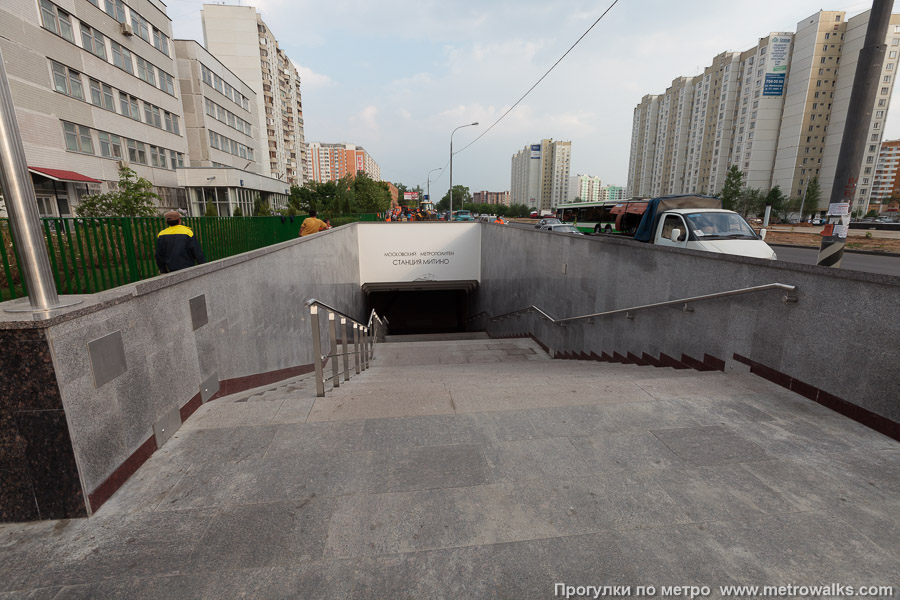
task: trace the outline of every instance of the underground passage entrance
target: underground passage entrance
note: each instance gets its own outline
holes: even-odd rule
[[[475,286],[473,282],[466,285],[449,287],[439,284],[432,288],[423,288],[419,285],[414,289],[402,286],[392,289],[366,289],[367,313],[374,309],[378,314],[387,317],[389,334],[398,335],[446,333],[466,331],[467,309],[470,290]]]

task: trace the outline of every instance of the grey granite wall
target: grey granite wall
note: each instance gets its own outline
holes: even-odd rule
[[[56,381],[85,498],[96,509],[132,471],[128,463],[137,460],[134,469],[172,432],[187,414],[229,382],[265,384],[264,374],[286,377],[313,363],[309,317],[304,302],[312,296],[362,320],[366,302],[359,285],[357,228],[351,225],[87,297],[85,305],[45,321],[28,324],[9,315],[0,317],[0,329],[28,327],[41,330],[49,344]],[[153,424],[171,423],[162,439]],[[109,335],[116,344],[95,343]],[[116,343],[117,331],[121,336],[121,346]]]
[[[592,325],[583,324],[562,328],[531,315],[492,323],[476,322],[475,327],[486,326],[493,335],[533,334],[553,351],[594,353],[679,356],[683,353],[702,360],[705,353],[730,362],[736,354],[759,364],[758,371],[773,370],[772,378],[789,377],[798,390],[809,385],[895,422],[900,422],[900,379],[896,376],[900,357],[900,278],[780,262],[650,246],[624,239],[574,236],[508,227],[484,226],[482,237],[482,282],[470,314],[485,311],[493,315],[534,304],[558,318],[615,309],[776,282],[798,285],[797,304],[782,303],[783,292],[772,291],[695,303],[693,313],[666,307],[638,313],[632,321],[620,315],[601,318]]]

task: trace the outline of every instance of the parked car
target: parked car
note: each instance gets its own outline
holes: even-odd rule
[[[471,211],[465,210],[459,210],[454,213],[453,217],[453,221],[466,222],[470,222],[475,220],[472,215]]]
[[[569,233],[579,235],[585,235],[578,228],[572,225],[568,224],[563,224],[558,222],[554,224],[553,223],[545,225],[540,228],[541,230],[545,230],[562,233]]]
[[[542,229],[547,228],[544,226],[551,225],[556,225],[561,224],[560,220],[554,217],[547,217],[549,218],[544,218],[539,221],[535,226],[536,229]]]

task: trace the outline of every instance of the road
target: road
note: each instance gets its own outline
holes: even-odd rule
[[[891,275],[900,277],[900,256],[886,256],[849,252],[845,252],[842,262],[842,269]],[[808,248],[774,246],[779,261],[792,262],[810,265],[815,265],[818,249]],[[533,224],[519,223],[510,223],[510,225],[525,228],[534,228]]]

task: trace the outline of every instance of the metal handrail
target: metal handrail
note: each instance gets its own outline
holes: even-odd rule
[[[763,285],[679,299],[595,313],[560,319],[556,319],[534,305],[491,317],[485,310],[469,319],[472,320],[483,315],[487,316],[493,321],[528,312],[536,312],[551,322],[563,325],[570,322],[624,313],[629,318],[633,318],[633,313],[638,311],[677,305],[682,305],[685,312],[694,310],[688,307],[688,303],[758,292],[774,289],[780,289],[789,292],[796,292],[797,286],[780,283],[773,283]],[[797,297],[787,293],[782,299],[785,303],[797,303]]]
[[[368,322],[364,324],[343,312],[315,298],[311,298],[304,303],[309,310],[311,322],[317,397],[324,397],[325,391],[324,360],[332,358],[332,375],[327,378],[335,389],[340,386],[341,374],[345,381],[349,381],[351,374],[349,356],[354,355],[354,367],[356,374],[367,369],[371,360],[374,359],[379,330],[385,326],[387,319],[382,319],[373,309],[370,313]],[[319,323],[319,307],[328,313],[328,327],[330,338],[331,350],[329,354],[323,355]],[[338,352],[337,327],[341,328],[340,342],[343,347],[343,352]],[[354,349],[348,350],[351,328],[353,337],[352,344]],[[343,368],[340,367],[338,358],[343,358]]]

